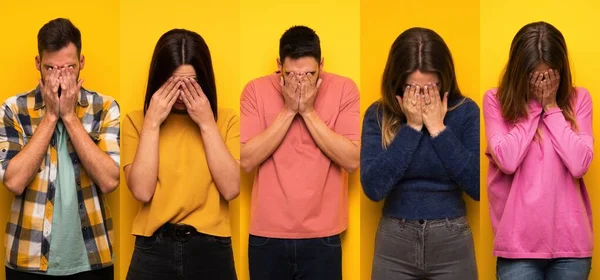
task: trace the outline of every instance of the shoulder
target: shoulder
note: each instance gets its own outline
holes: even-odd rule
[[[364,118],[365,118],[365,122],[368,121],[373,121],[381,118],[382,113],[382,109],[381,107],[382,105],[381,100],[376,100],[378,101],[373,102],[366,110]]]
[[[218,107],[217,111],[218,113],[218,118],[219,120],[223,120],[228,122],[232,120],[232,119],[236,119],[238,116],[238,115],[233,109],[221,107]]]
[[[347,90],[355,89],[359,89],[358,88],[355,82],[351,79],[347,77],[327,72],[322,72],[321,76],[322,82],[322,86],[324,85],[340,87]]]
[[[589,104],[591,107],[592,99],[590,92],[585,88],[583,87],[576,87],[575,89],[575,93],[576,93],[574,97],[575,99],[575,103],[579,106]]]

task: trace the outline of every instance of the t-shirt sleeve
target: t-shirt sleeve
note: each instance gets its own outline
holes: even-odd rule
[[[121,164],[123,168],[133,163],[137,149],[139,144],[139,140],[140,132],[136,126],[135,117],[133,114],[127,114],[122,124],[122,139],[121,160]],[[140,127],[141,130],[141,124]]]
[[[240,160],[240,121],[238,116],[233,112],[232,115],[229,119],[227,130],[226,134],[225,143],[229,151],[235,160]]]
[[[240,137],[241,143],[245,143],[263,131],[263,129],[261,125],[258,107],[258,103],[256,97],[255,87],[251,81],[244,89],[242,95],[240,102],[240,108],[241,116],[240,121],[241,125],[240,130]]]
[[[335,125],[334,130],[337,133],[347,138],[352,141],[360,141],[360,95],[357,86],[353,81],[348,79],[348,81],[344,84],[339,116]]]

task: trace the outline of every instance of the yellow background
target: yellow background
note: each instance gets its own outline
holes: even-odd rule
[[[553,0],[541,2],[533,1],[506,0],[508,1],[482,1],[481,6],[481,84],[480,93],[481,97],[487,88],[496,87],[501,73],[507,61],[511,41],[518,30],[527,23],[543,20],[552,24],[562,32],[566,40],[571,62],[571,68],[576,86],[584,86],[591,92],[594,103],[594,119],[598,120],[600,105],[595,97],[600,91],[598,83],[598,73],[600,73],[600,53],[598,49],[599,40],[597,37],[600,20],[596,14],[600,10],[600,6],[597,1],[567,1]],[[485,253],[481,255],[481,279],[494,279],[495,271],[495,259],[492,255],[493,241],[486,190],[486,181],[488,162],[483,155],[485,148],[485,133],[481,130],[482,164],[481,179],[482,184],[481,219],[482,249]],[[594,215],[594,224],[598,226],[600,193],[596,185],[600,180],[600,163],[596,158],[585,177],[592,204],[592,211]],[[592,273],[589,279],[600,279],[600,254],[595,250],[592,267]],[[596,143],[600,137],[600,128],[596,120],[594,127]],[[595,244],[600,244],[600,235],[595,234]],[[597,156],[600,152],[596,144],[595,151]]]
[[[161,35],[174,28],[184,28],[199,33],[205,40],[210,49],[217,85],[219,107],[232,108],[239,112],[239,93],[241,89],[239,81],[240,49],[239,1],[205,0],[201,3],[191,0],[174,2],[170,5],[158,0],[141,2],[130,0],[122,0],[121,5],[121,57],[120,61],[121,73],[121,107],[124,117],[127,112],[143,109],[145,92],[151,58],[156,43]],[[125,176],[121,174],[121,235],[120,279],[125,279],[133,251],[134,245],[134,238],[131,234],[131,226],[140,204],[134,200],[126,185]],[[233,244],[236,266],[240,270],[239,239],[239,198],[230,203]]]
[[[252,1],[248,0],[241,0],[241,86],[245,85],[248,81],[271,73],[277,70],[276,59],[278,55],[279,39],[286,29],[294,25],[305,25],[315,29],[321,40],[322,54],[325,60],[324,65],[324,70],[351,78],[360,86],[360,69],[359,0],[347,0],[323,1],[309,0],[300,2],[271,0]],[[359,279],[360,259],[360,196],[361,192],[358,173],[349,175],[349,228],[343,235],[343,279],[354,280]],[[248,231],[250,218],[250,202],[252,182],[252,176],[247,174],[242,177],[241,214],[242,212],[241,227],[242,245],[240,249],[242,257],[241,269],[237,272],[240,280],[248,280],[247,244]]]
[[[459,85],[464,94],[480,104],[479,83],[479,1],[467,0],[458,5],[451,1],[434,0],[425,2],[407,1],[361,1],[361,108],[363,112],[375,101],[381,97],[380,88],[382,75],[390,48],[397,36],[405,30],[412,27],[422,27],[429,28],[435,31],[445,40],[453,55]],[[370,279],[374,249],[375,235],[381,214],[383,203],[374,203],[363,195],[361,205],[361,279]],[[478,260],[482,252],[479,246],[479,203],[465,197],[467,202],[469,221],[473,232]],[[483,277],[480,279],[492,279]]]
[[[86,63],[80,77],[85,80],[83,86],[91,90],[119,99],[119,17],[118,13],[119,5],[119,0],[110,0],[98,2],[63,0],[59,6],[55,2],[41,1],[0,1],[0,32],[2,39],[0,46],[0,98],[2,102],[11,96],[31,90],[36,86],[39,78],[39,73],[36,69],[34,59],[37,54],[37,33],[44,24],[57,17],[65,17],[70,19],[80,30],[82,34],[82,53],[86,58]],[[4,232],[11,202],[14,196],[3,187],[0,187],[0,242],[0,279],[4,279],[5,275],[4,266],[5,259]],[[114,245],[115,256],[119,256],[119,238],[116,233],[119,229],[119,192],[115,191],[108,196],[110,206],[113,215],[116,241]]]

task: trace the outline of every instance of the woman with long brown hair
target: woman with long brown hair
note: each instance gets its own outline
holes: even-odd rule
[[[400,34],[393,44],[385,68],[382,81],[382,98],[367,109],[363,125],[361,155],[361,181],[365,194],[374,201],[385,200],[383,215],[376,235],[372,279],[477,279],[477,272],[472,234],[465,215],[464,193],[479,201],[479,110],[475,102],[463,96],[457,84],[453,60],[449,49],[441,37],[432,30],[421,28],[411,28]]]
[[[559,279],[580,280],[587,279],[590,271],[593,242],[590,202],[583,179],[593,157],[592,106],[590,94],[586,89],[573,87],[565,40],[560,31],[548,23],[536,22],[527,25],[520,29],[512,41],[508,62],[498,88],[490,90],[484,95],[483,106],[487,144],[486,155],[489,159],[489,171],[487,179],[491,219],[495,235],[494,253],[497,257],[497,278],[514,280],[527,279]]]

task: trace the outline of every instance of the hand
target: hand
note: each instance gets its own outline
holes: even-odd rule
[[[286,82],[282,76],[280,79],[280,84],[282,88],[282,93],[284,100],[284,107],[293,113],[297,113],[299,108],[300,91],[299,80],[298,76],[294,73],[290,73],[287,81]]]
[[[53,119],[54,120],[58,120],[59,114],[59,101],[58,90],[60,86],[60,80],[59,82],[60,73],[60,69],[56,67],[53,67],[50,72],[51,73],[42,79],[39,79],[39,84],[42,95],[46,108],[45,115]]]
[[[300,79],[300,99],[298,113],[303,114],[308,113],[314,110],[314,101],[321,84],[322,79],[318,79],[314,86],[311,81],[312,75],[313,74],[309,73],[304,75]]]
[[[555,71],[551,69],[544,73],[544,81],[541,82],[541,103],[545,111],[557,107],[557,103],[556,98],[560,82],[560,79],[558,71]]]
[[[444,93],[444,97],[442,101],[440,95],[439,90],[436,84],[430,85],[425,86],[424,90],[423,115],[423,122],[427,129],[430,135],[436,135],[445,129],[444,120],[446,114],[448,110],[448,92]]]
[[[60,82],[61,92],[59,110],[61,119],[66,120],[74,117],[77,118],[75,110],[81,87],[83,83],[83,80],[77,81],[77,77],[74,72],[74,69],[70,68],[61,68],[59,80]]]
[[[183,99],[186,106],[187,112],[195,123],[203,130],[207,126],[216,124],[213,112],[209,101],[198,83],[195,79],[184,78],[183,89]]]
[[[171,77],[168,81],[163,84],[153,95],[151,99],[149,107],[147,109],[145,117],[145,121],[147,121],[154,126],[157,126],[163,123],[171,111],[173,105],[176,101],[179,96],[178,91],[182,84],[179,77]]]
[[[416,85],[410,86],[410,85],[405,88],[403,98],[397,95],[396,98],[407,120],[407,124],[414,129],[421,132],[423,126],[422,111],[422,98],[420,94],[420,87]]]

